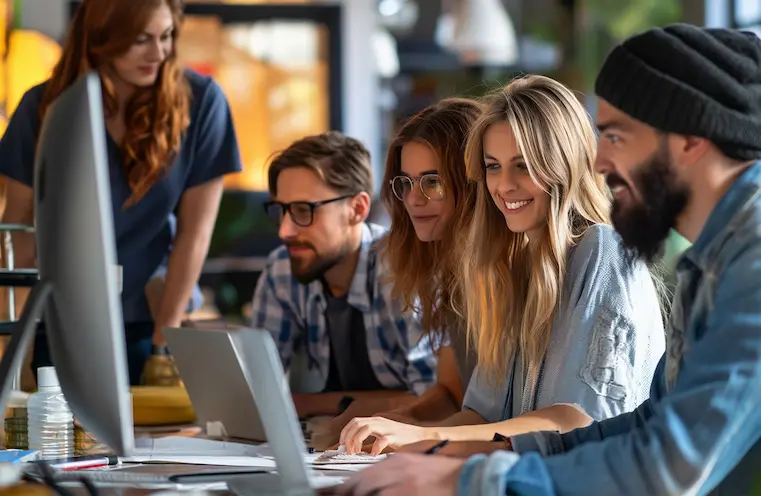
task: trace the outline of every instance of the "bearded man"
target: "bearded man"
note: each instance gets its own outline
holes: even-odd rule
[[[340,414],[352,403],[366,405],[368,415],[403,405],[432,385],[436,377],[436,358],[431,348],[421,341],[422,329],[415,315],[392,297],[377,245],[385,232],[382,227],[366,222],[370,211],[373,178],[370,154],[359,141],[335,131],[299,139],[274,158],[267,173],[271,200],[264,205],[268,213],[278,225],[283,245],[272,253],[258,282],[253,299],[253,327],[269,330],[278,345],[283,366],[291,372],[295,406],[300,417]]]

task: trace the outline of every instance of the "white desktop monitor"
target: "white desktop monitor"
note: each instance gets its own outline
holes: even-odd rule
[[[83,427],[118,455],[128,455],[134,451],[134,432],[117,264],[101,81],[97,73],[92,72],[79,79],[59,96],[46,111],[37,148],[34,179],[35,221],[37,240],[37,261],[41,285],[48,285],[44,318],[51,357],[65,397],[75,417]]]

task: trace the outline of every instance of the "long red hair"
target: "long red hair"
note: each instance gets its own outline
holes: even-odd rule
[[[453,291],[461,257],[457,251],[459,238],[471,220],[475,198],[476,185],[467,181],[464,153],[467,134],[482,112],[482,105],[477,101],[460,98],[447,98],[421,111],[408,119],[397,132],[389,146],[384,177],[380,195],[391,216],[391,227],[383,243],[384,254],[390,267],[390,281],[393,285],[394,296],[400,299],[407,308],[413,308],[420,314],[423,331],[432,337],[436,349],[445,332],[458,332],[459,319],[454,305],[460,299]],[[419,240],[403,203],[394,196],[389,182],[401,172],[401,148],[410,141],[428,145],[435,153],[439,161],[438,173],[444,185],[445,193],[454,199],[455,209],[447,223],[439,240],[427,243]]]
[[[71,25],[59,60],[47,85],[40,109],[40,119],[44,118],[48,106],[79,77],[92,70],[99,71],[102,82],[105,113],[107,118],[115,115],[119,108],[114,84],[104,69],[115,59],[128,51],[145,28],[155,10],[165,4],[170,8],[174,23],[172,50],[160,68],[157,80],[154,85],[136,90],[126,103],[124,110],[125,134],[120,146],[124,160],[123,164],[132,193],[125,206],[135,204],[161,179],[179,151],[182,139],[190,121],[190,86],[176,58],[176,43],[182,19],[183,0],[84,0],[78,9]]]

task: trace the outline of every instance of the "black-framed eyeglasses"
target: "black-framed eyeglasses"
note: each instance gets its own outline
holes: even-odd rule
[[[404,201],[408,196],[415,184],[418,183],[421,192],[428,200],[439,201],[443,199],[445,191],[439,174],[430,173],[421,175],[418,179],[403,175],[397,176],[390,180],[390,185],[394,194],[400,201]]]
[[[268,216],[279,226],[286,213],[290,214],[291,220],[297,225],[301,227],[309,227],[314,221],[314,210],[324,205],[351,198],[356,195],[351,195],[345,195],[330,199],[317,202],[303,202],[299,201],[295,202],[285,203],[274,201],[269,201],[264,203],[264,209]]]

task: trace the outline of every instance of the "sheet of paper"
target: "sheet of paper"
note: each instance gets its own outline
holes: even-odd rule
[[[324,472],[357,472],[363,470],[372,466],[372,464],[348,463],[346,464],[313,464],[312,467],[315,471]]]
[[[344,450],[338,449],[340,450],[330,450],[324,452],[314,459],[313,464],[321,466],[327,465],[370,464],[376,463],[385,459],[386,455],[380,455],[374,456],[367,453],[360,453],[353,455],[346,454]]]
[[[136,447],[135,456],[157,455],[189,455],[240,456],[256,456],[260,454],[261,446],[227,441],[190,437],[169,436],[157,438],[136,438],[135,443]]]
[[[153,455],[140,455],[129,457],[119,458],[124,463],[171,463],[201,465],[210,465],[234,467],[247,467],[269,469],[273,469],[276,467],[274,460],[257,456],[225,456],[203,455],[184,455],[157,454]]]
[[[204,465],[213,465],[237,467],[249,467],[271,469],[277,468],[272,450],[267,444],[253,445],[226,441],[195,438],[169,436],[161,438],[136,438],[136,453],[132,456],[119,458],[122,463],[170,463]],[[324,452],[317,452],[312,454],[304,453],[304,462],[320,471],[330,472],[335,471],[355,472],[370,466],[373,462],[356,462],[348,463],[323,461],[322,463],[316,462]]]

